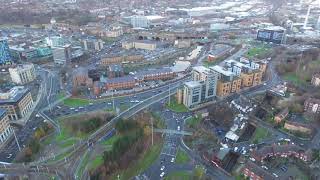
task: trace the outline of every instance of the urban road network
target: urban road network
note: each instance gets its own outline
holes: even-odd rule
[[[150,108],[154,107],[159,108],[164,101],[169,97],[169,91],[171,95],[175,93],[177,88],[185,81],[189,80],[188,76],[175,82],[150,90],[126,96],[128,101],[133,97],[140,100],[139,104],[134,104],[128,109],[120,113],[109,122],[98,130],[85,140],[78,143],[64,153],[67,154],[64,158],[54,161],[49,161],[50,157],[39,162],[23,163],[4,163],[0,164],[0,173],[7,174],[21,175],[31,173],[39,173],[50,174],[58,176],[62,179],[73,179],[77,178],[75,175],[77,167],[79,164],[84,153],[94,147],[97,142],[112,130],[114,125],[119,119],[128,118],[140,111],[146,108]],[[56,114],[50,109],[55,109],[60,100],[55,101],[55,96],[61,88],[60,81],[56,75],[49,70],[39,68],[38,72],[42,78],[42,82],[41,86],[44,92],[38,95],[40,99],[33,112],[30,117],[29,122],[25,125],[17,136],[18,141],[20,146],[23,146],[29,136],[33,133],[32,129],[39,123],[45,119],[49,121],[59,130],[59,128],[54,119],[65,114]],[[205,161],[186,146],[183,142],[181,133],[176,133],[172,132],[166,134],[164,147],[158,161],[151,166],[143,175],[146,175],[152,179],[157,179],[159,174],[161,160],[167,156],[169,157],[174,156],[178,146],[183,148],[188,154],[192,158],[206,167],[208,173],[217,179],[229,179],[230,177],[218,169],[212,166],[210,162]],[[256,92],[262,92],[274,85],[279,83],[279,78],[274,71],[273,65],[268,66],[268,81],[264,84],[240,93],[244,95],[253,94]],[[178,122],[183,128],[184,118],[191,114],[185,113],[181,113],[177,114],[168,110],[162,109],[163,115],[166,119],[167,129],[176,129]],[[0,161],[11,161],[19,151],[19,147],[14,140],[1,152]],[[111,98],[104,102],[96,103],[86,107],[83,112],[88,112],[103,109],[111,104]],[[187,169],[191,170],[193,167],[189,165],[183,166],[167,164],[171,171],[182,169]],[[122,97],[114,97],[113,102],[117,107],[121,103],[125,103]],[[241,49],[233,55],[232,58],[240,57],[245,53],[245,49]],[[67,114],[75,112],[69,112],[67,108],[64,112]],[[234,98],[240,94],[236,94],[229,98]],[[38,112],[42,117],[37,116]],[[169,163],[169,160],[165,162]]]

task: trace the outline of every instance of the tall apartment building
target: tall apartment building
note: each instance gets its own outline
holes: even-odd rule
[[[192,80],[194,81],[186,82],[184,85],[183,90],[184,88],[183,95],[183,103],[186,107],[191,108],[195,107],[197,105],[205,102],[212,101],[213,99],[216,95],[216,89],[217,85],[218,75],[216,72],[212,71],[209,69],[202,66],[197,66],[199,67],[194,67],[192,71]]]
[[[217,84],[218,78],[218,74],[215,72],[203,66],[197,66],[192,69],[192,77],[193,81],[201,81],[204,85],[202,96],[204,97],[201,99],[208,99],[213,97],[216,96]]]
[[[10,137],[13,132],[13,130],[9,124],[9,118],[5,109],[0,108],[0,146],[3,143]]]
[[[217,92],[217,96],[227,96],[231,93],[238,92],[241,90],[241,85],[242,81],[241,78],[237,77],[235,73],[223,67],[219,66],[212,66],[214,67],[210,67],[210,69],[218,74]]]
[[[70,45],[65,45],[61,47],[54,47],[52,50],[54,61],[56,64],[60,64],[62,65],[66,64],[70,61],[72,56],[71,51],[71,45],[69,44]]]
[[[22,85],[28,83],[36,79],[36,75],[34,65],[32,64],[22,64],[24,65],[19,65],[13,68],[9,68],[9,70],[10,76],[13,82]]]
[[[237,76],[241,78],[242,80],[242,86],[245,87],[249,87],[257,85],[261,83],[262,77],[262,73],[260,69],[260,65],[257,63],[245,59],[241,59],[239,63],[239,61],[231,60],[229,60],[225,62],[225,65],[229,71],[233,72]]]
[[[189,81],[184,83],[183,92],[183,103],[186,107],[191,108],[195,106],[196,105],[200,104],[201,100],[202,84],[198,81]]]
[[[0,66],[3,65],[11,64],[13,63],[12,61],[12,57],[11,57],[9,48],[7,40],[3,39],[0,39]]]
[[[0,93],[0,108],[6,109],[8,116],[10,120],[16,120],[20,118],[23,118],[31,109],[33,105],[33,100],[30,91],[22,86],[16,86],[11,89],[7,92],[4,93]]]

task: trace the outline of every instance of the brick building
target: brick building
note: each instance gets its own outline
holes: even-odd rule
[[[86,68],[80,67],[73,71],[73,86],[76,87],[83,86],[92,87],[93,85],[93,81],[90,77],[89,79],[88,72],[88,70]]]
[[[113,78],[120,77],[124,76],[124,71],[121,65],[115,64],[111,65],[109,65],[108,70],[108,78]]]
[[[264,159],[268,157],[278,156],[279,157],[294,157],[302,160],[303,161],[310,161],[312,157],[312,155],[310,151],[306,151],[302,148],[296,145],[274,145],[270,146],[266,146],[258,150],[254,150],[251,155],[255,160],[259,162],[263,162]]]
[[[106,89],[108,90],[112,90],[127,89],[131,89],[135,87],[136,85],[136,81],[134,77],[132,76],[124,76],[126,77],[121,77],[109,79],[106,80],[105,85]]]
[[[100,62],[101,65],[119,64],[123,63],[136,62],[140,62],[144,60],[144,57],[141,55],[133,55],[121,56],[115,55],[117,56],[113,56],[102,58]]]
[[[161,80],[165,80],[172,79],[177,75],[169,68],[164,68],[160,69],[157,69],[145,71],[138,72],[135,76],[139,81],[144,81]]]

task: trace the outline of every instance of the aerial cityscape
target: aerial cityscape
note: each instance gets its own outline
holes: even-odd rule
[[[178,180],[274,180],[320,180],[320,0],[100,0],[0,0],[0,180]]]

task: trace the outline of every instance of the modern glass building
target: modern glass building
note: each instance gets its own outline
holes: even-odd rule
[[[7,42],[8,41],[4,39],[0,39],[0,65],[3,65],[12,64],[12,59],[10,54],[9,47]]]

